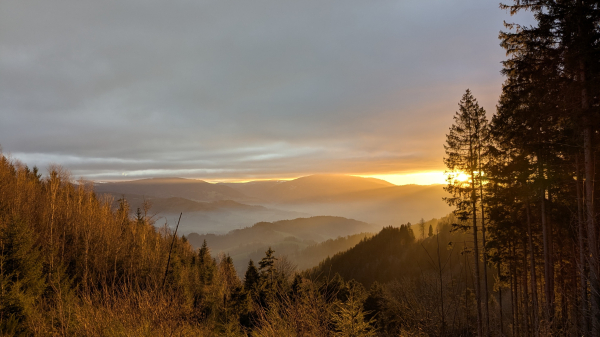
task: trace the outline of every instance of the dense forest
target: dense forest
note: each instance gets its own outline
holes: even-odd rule
[[[482,262],[474,265],[475,288],[478,336],[503,329],[505,333],[529,335],[600,335],[600,298],[597,209],[598,187],[595,183],[597,179],[598,149],[597,145],[600,95],[600,3],[593,1],[518,1],[513,5],[501,6],[513,14],[523,10],[532,12],[537,22],[534,26],[506,24],[509,31],[500,33],[501,45],[506,49],[508,58],[503,62],[506,79],[496,112],[490,121],[469,90],[464,95],[447,138],[445,162],[450,172],[460,172],[463,178],[455,174],[450,176],[447,190],[453,195],[446,200],[456,208],[455,214],[476,234],[472,249]],[[510,320],[498,326],[491,321],[491,296],[501,289],[510,290]],[[499,270],[498,280],[492,288],[488,278],[488,270],[493,267]],[[503,328],[507,322],[510,329]]]
[[[500,7],[512,13],[528,11],[534,14],[535,25],[506,24],[506,31],[500,33],[501,46],[508,52],[502,71],[506,78],[496,111],[490,119],[469,89],[461,99],[445,144],[448,179],[446,202],[455,208],[454,213],[428,226],[424,223],[385,228],[374,236],[362,238],[356,246],[323,260],[317,267],[298,271],[290,260],[270,248],[237,273],[230,255],[213,256],[206,241],[198,250],[167,226],[155,226],[148,203],[133,211],[125,199],[114,200],[94,193],[92,184],[73,180],[65,169],[53,166],[46,175],[0,154],[0,334],[30,336],[216,336],[600,336],[600,277],[597,174],[600,113],[600,1],[521,0]]]

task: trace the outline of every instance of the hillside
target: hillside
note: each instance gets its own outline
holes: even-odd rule
[[[287,203],[272,203],[272,207],[294,211],[300,211],[315,215],[325,215],[340,216],[385,226],[398,226],[403,223],[409,222],[414,223],[422,218],[440,218],[453,211],[442,199],[448,196],[442,185],[402,185],[361,191],[357,191],[317,198],[310,200],[305,199]]]
[[[302,177],[291,181],[256,181],[244,183],[221,183],[213,184],[198,180],[175,178],[145,179],[127,182],[105,183],[95,183],[95,192],[113,195],[115,201],[124,195],[132,205],[132,212],[141,205],[144,199],[152,200],[154,211],[171,222],[180,212],[184,213],[189,232],[210,233],[225,233],[230,230],[246,227],[261,221],[274,221],[313,216],[336,216],[354,219],[383,226],[398,226],[403,223],[418,221],[421,217],[440,218],[452,210],[441,198],[448,196],[441,185],[409,185],[397,186],[379,179],[340,175],[325,174]]]
[[[160,214],[199,212],[207,212],[221,210],[237,210],[256,211],[267,210],[263,206],[243,204],[232,200],[220,200],[208,202],[195,201],[180,197],[161,198],[130,194],[104,193],[111,196],[113,200],[113,206],[117,208],[120,199],[124,197],[129,204],[133,213],[138,208],[143,209],[145,201],[150,204],[152,212]]]
[[[98,193],[125,194],[130,195],[139,195],[149,197],[165,198],[178,197],[188,199],[195,201],[202,201],[207,202],[221,200],[230,200],[241,201],[250,199],[246,195],[236,190],[224,185],[210,183],[200,180],[177,178],[153,178],[151,179],[143,179],[130,181],[98,183],[94,184],[94,190]]]
[[[439,244],[441,261],[450,269],[459,264],[460,253],[464,246],[464,242],[473,238],[464,233],[450,233],[451,224],[457,220],[451,215],[439,220],[439,237],[435,235],[419,241],[415,237],[414,230],[407,226],[383,228],[379,233],[360,242],[355,246],[324,260],[316,267],[306,273],[313,278],[326,277],[339,273],[346,280],[354,279],[368,287],[374,282],[385,283],[405,277],[418,277],[422,272],[435,270],[437,261],[437,249]]]
[[[233,183],[221,184],[235,189],[249,196],[257,198],[267,202],[274,202],[279,203],[305,201],[317,201],[332,196],[347,193],[371,190],[386,187],[390,187],[395,185],[383,180],[372,178],[366,178],[344,175],[322,174],[317,174],[298,178],[290,181],[262,181],[243,183]]]
[[[180,214],[183,212],[179,233],[188,234],[192,232],[201,233],[214,233],[223,234],[232,230],[246,227],[261,221],[275,221],[310,216],[310,214],[291,210],[282,210],[256,205],[249,205],[230,200],[219,200],[207,202],[195,201],[179,197],[163,198],[130,194],[102,193],[111,197],[114,210],[118,207],[119,199],[125,198],[130,206],[130,213],[134,215],[138,209],[143,210],[145,201],[150,204],[150,212],[159,227],[167,222],[170,227],[174,227]]]
[[[234,230],[224,235],[207,234],[201,235],[193,233],[186,236],[192,246],[200,247],[205,239],[212,250],[213,254],[226,253],[232,257],[238,270],[243,270],[250,259],[261,259],[268,247],[272,247],[279,255],[296,256],[302,250],[328,240],[363,233],[377,232],[381,227],[359,221],[340,217],[321,216],[317,217],[302,218],[272,222],[260,222],[250,227]],[[340,244],[341,248],[332,253],[351,247],[351,244],[358,240],[348,240]],[[332,252],[332,250],[324,249],[328,254],[322,255],[315,253],[320,259],[307,258],[315,264]],[[336,243],[331,243],[333,248]]]
[[[330,239],[323,242],[306,247],[305,249],[301,250],[294,254],[288,256],[292,262],[296,264],[299,271],[314,267],[318,265],[322,261],[328,257],[333,256],[338,253],[345,251],[353,247],[366,238],[368,238],[374,235],[373,233],[358,233],[360,234],[349,235],[345,237],[339,237],[335,239]],[[251,258],[258,260],[258,256],[251,256]],[[263,252],[260,257],[262,258]]]

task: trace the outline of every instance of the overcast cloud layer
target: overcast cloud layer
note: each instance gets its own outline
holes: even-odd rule
[[[445,137],[460,98],[468,87],[491,115],[504,80],[499,73],[504,54],[497,39],[503,20],[515,21],[491,0],[364,0],[292,1],[270,0],[235,1],[75,0],[7,0],[0,3],[0,143],[4,151],[28,164],[43,167],[52,162],[65,166],[77,177],[106,180],[170,175],[210,179],[291,177],[314,173],[378,174],[441,170]]]

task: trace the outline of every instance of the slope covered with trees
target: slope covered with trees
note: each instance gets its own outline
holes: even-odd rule
[[[207,331],[219,331],[219,318],[222,313],[222,296],[239,283],[230,259],[223,257],[218,262],[211,257],[206,246],[196,252],[185,240],[175,237],[167,228],[156,229],[143,209],[132,219],[126,200],[121,200],[119,209],[112,209],[110,200],[99,200],[89,184],[72,182],[67,172],[59,168],[52,168],[47,177],[42,178],[38,171],[0,156],[0,332],[5,335],[70,335],[87,336],[110,335],[159,335],[180,334],[197,335]],[[197,324],[195,318],[206,317],[205,324]],[[167,274],[166,267],[170,255],[171,266]]]

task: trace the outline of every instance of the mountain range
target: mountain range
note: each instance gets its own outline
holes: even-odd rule
[[[150,200],[153,205],[153,211],[173,225],[179,213],[183,212],[183,233],[197,232],[201,234],[214,233],[224,234],[231,230],[247,227],[261,221],[275,221],[314,216],[336,216],[354,219],[379,226],[398,226],[403,223],[417,221],[421,218],[441,217],[449,213],[452,209],[441,199],[447,195],[442,185],[409,185],[397,186],[380,179],[342,175],[318,174],[287,181],[255,181],[243,183],[211,183],[199,180],[178,178],[158,178],[121,182],[97,183],[95,189],[97,193],[111,194],[116,200],[123,196],[132,204],[132,211],[139,207],[144,199]]]
[[[199,249],[205,240],[213,256],[223,253],[232,256],[237,272],[243,272],[249,260],[259,261],[263,256],[266,250],[271,246],[275,251],[277,256],[285,256],[301,268],[313,267],[319,262],[329,256],[353,246],[362,239],[380,230],[380,226],[342,217],[318,216],[319,217],[301,218],[271,222],[260,222],[246,228],[233,230],[223,235],[208,234],[200,235],[196,233],[192,233],[186,236],[191,245]]]

